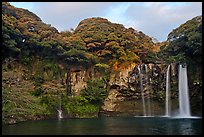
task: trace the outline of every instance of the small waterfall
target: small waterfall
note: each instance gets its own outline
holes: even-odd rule
[[[186,65],[179,65],[179,117],[191,117],[190,110],[190,104],[189,100],[188,85],[187,73],[187,69]]]
[[[59,119],[63,118],[62,114],[61,103],[61,95],[60,93],[59,104],[59,109],[57,110],[58,112],[58,117]]]
[[[142,98],[143,110],[143,115],[146,116],[146,108],[144,96],[143,85],[143,80],[141,70],[140,65],[136,68],[138,68],[140,81],[140,86]]]
[[[171,109],[170,94],[170,66],[172,65],[168,65],[166,76],[166,109],[165,116],[169,117],[171,113]]]
[[[57,110],[58,112],[58,117],[59,119],[63,118],[62,114],[62,110]]]

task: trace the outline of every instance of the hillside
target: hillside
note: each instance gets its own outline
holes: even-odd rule
[[[10,51],[8,52],[4,52],[3,57],[12,56],[20,57],[25,56],[36,54],[50,58],[57,58],[67,64],[67,63],[75,65],[76,64],[84,66],[88,66],[93,65],[100,63],[107,63],[106,65],[116,68],[129,65],[127,64],[135,63],[150,62],[154,60],[154,54],[152,51],[154,43],[153,43],[151,38],[140,31],[135,30],[132,28],[125,28],[123,25],[119,24],[112,23],[106,19],[100,18],[91,18],[85,19],[79,23],[79,24],[72,34],[71,32],[67,31],[59,33],[55,28],[49,25],[42,22],[41,19],[34,14],[26,10],[18,8],[13,7],[8,3],[3,3],[2,7],[3,29],[3,51]]]
[[[118,66],[124,62],[126,62],[133,63],[131,62],[140,63],[145,62],[147,58],[148,54],[152,54],[151,50],[153,46],[153,43],[151,38],[140,31],[135,30],[132,28],[126,28],[122,25],[120,24],[112,23],[106,19],[101,18],[97,17],[99,18],[89,18],[82,21],[79,24],[74,32],[74,36],[79,36],[84,42],[87,48],[87,50],[91,52],[104,60],[104,62],[108,62],[106,61],[111,60],[113,61],[109,63],[111,64],[115,64],[119,63]]]
[[[194,17],[193,19],[189,20],[183,24],[182,24],[171,32],[168,35],[167,41],[169,42],[169,45],[161,50],[159,54],[163,55],[163,57],[167,60],[165,61],[174,62],[185,62],[191,64],[189,63],[201,64],[202,62],[201,55],[202,57],[202,15],[200,16]]]

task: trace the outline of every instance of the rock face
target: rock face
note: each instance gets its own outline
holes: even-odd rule
[[[149,64],[141,64],[139,65],[133,64],[119,72],[112,72],[110,76],[109,85],[109,90],[108,94],[101,107],[100,112],[101,115],[116,116],[143,116],[145,110],[146,116],[158,116],[165,115],[166,83],[166,76],[168,64],[155,64],[151,63]],[[72,92],[75,95],[80,95],[81,90],[87,87],[87,81],[91,79],[98,78],[100,80],[101,76],[94,68],[90,68],[86,70],[73,71],[71,74]],[[178,63],[170,63],[170,90],[172,106],[172,111],[176,111],[178,108]],[[191,90],[190,88],[190,94]]]
[[[86,88],[87,86],[87,81],[91,79],[100,78],[100,74],[94,70],[94,68],[83,69],[83,68],[79,70],[78,68],[78,71],[75,67],[72,71],[71,69],[71,89],[73,94],[78,96],[79,94],[80,96],[80,92],[81,90]]]
[[[129,73],[134,69],[135,65],[136,64],[131,64],[130,66],[120,71],[121,72],[111,74],[110,79],[110,80],[109,84],[112,85],[118,85],[122,88],[126,89],[128,88],[129,78]]]
[[[102,107],[103,110],[110,111],[115,111],[117,108],[117,102],[120,102],[124,100],[124,97],[122,97],[120,92],[119,92],[115,89],[113,89],[109,91],[109,94],[107,98],[105,99],[104,104]]]
[[[121,73],[119,73],[117,79],[116,77],[110,80],[110,91],[101,108],[101,115],[106,115],[110,116],[119,115],[129,115],[140,116],[144,115],[144,108],[145,106],[145,110],[146,116],[160,116],[165,115],[165,110],[166,88],[166,73],[168,65],[166,64],[140,64],[142,65],[135,66],[125,70]],[[171,90],[171,94],[172,110],[174,113],[178,108],[178,64],[172,62],[170,69]],[[144,106],[142,101],[142,90],[144,97]],[[190,92],[192,92],[191,90],[190,88]],[[142,79],[142,84],[141,82]]]
[[[71,84],[72,82],[72,90],[74,91],[75,95],[80,95],[80,90],[84,89],[84,87],[85,89],[87,85],[86,80],[87,79],[86,75],[86,71],[82,71],[78,72],[75,72],[71,73],[71,77],[72,81]]]

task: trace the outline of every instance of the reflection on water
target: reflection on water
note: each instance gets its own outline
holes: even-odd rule
[[[183,123],[182,121],[180,122],[179,123],[180,130],[178,130],[182,133],[180,134],[187,135],[193,134],[192,125],[192,123],[191,122],[187,122]]]
[[[102,118],[88,119],[63,119],[34,121],[30,121],[24,122],[18,124],[7,126],[2,127],[2,135],[10,134],[21,135],[25,134],[46,135],[88,135],[86,134],[93,135],[198,135],[202,134],[202,119],[174,119],[163,117],[100,117]]]

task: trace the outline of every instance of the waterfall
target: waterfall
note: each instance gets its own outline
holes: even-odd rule
[[[169,117],[171,113],[171,105],[170,102],[171,104],[170,99],[170,66],[172,65],[168,65],[166,76],[166,111],[165,116]]]
[[[189,99],[188,86],[187,73],[187,69],[186,65],[179,65],[179,116],[182,117],[191,117],[190,110],[190,104]]]
[[[62,114],[62,110],[57,110],[58,112],[58,117],[59,119],[63,118]]]
[[[151,103],[150,103],[150,91],[148,92],[147,97],[148,97],[148,116],[151,116]],[[145,64],[145,73],[146,73],[146,79],[145,80],[146,80],[146,87],[148,83],[148,76],[147,73],[148,73],[148,68],[147,65]],[[150,90],[150,89],[149,89]]]
[[[138,68],[140,81],[140,86],[142,98],[143,110],[143,116],[146,116],[146,109],[144,96],[143,85],[143,80],[141,71],[140,66],[140,65],[136,68]]]
[[[58,117],[59,119],[63,118],[62,114],[61,103],[61,95],[60,93],[59,104],[59,109],[57,110],[58,112]]]

